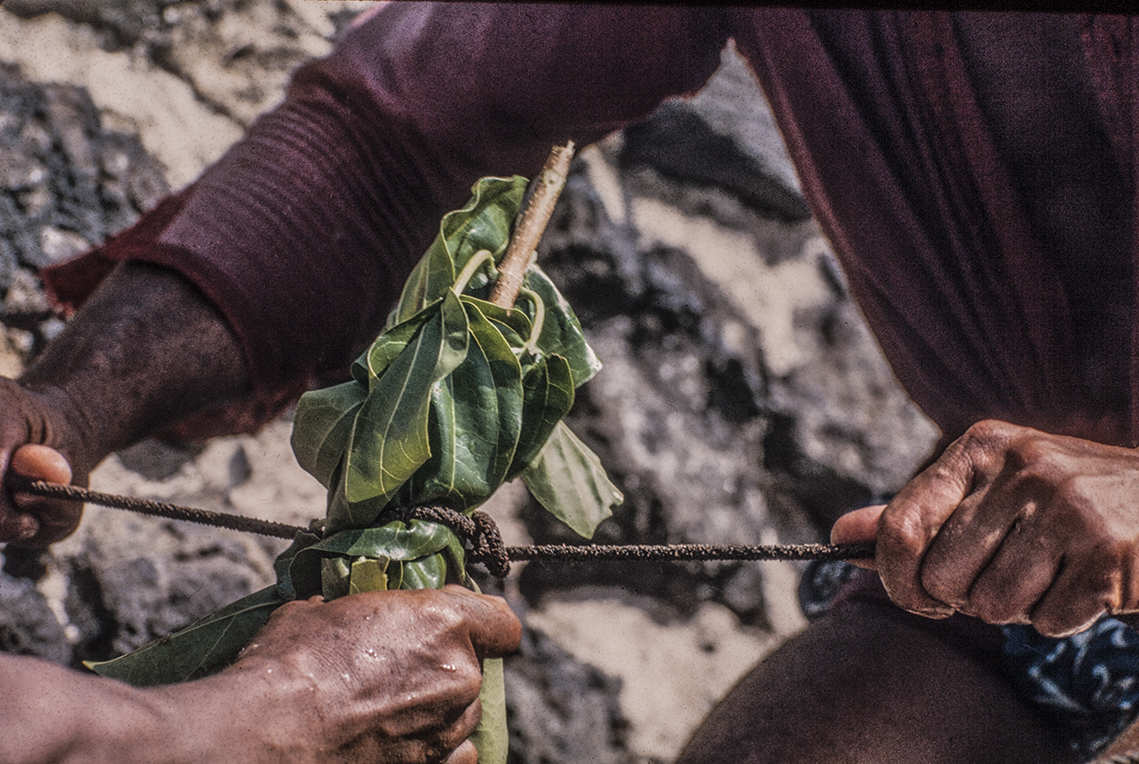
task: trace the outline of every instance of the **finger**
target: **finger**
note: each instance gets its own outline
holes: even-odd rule
[[[879,520],[886,505],[872,505],[851,511],[839,517],[832,528],[830,536],[832,544],[841,544],[867,542],[873,542],[876,538]],[[847,561],[857,566],[869,569],[875,569],[875,564],[873,558],[861,558]]]
[[[452,756],[459,752],[470,741],[468,740],[476,730],[482,715],[481,702],[477,699],[469,705],[458,718],[438,735],[438,745],[441,752],[453,751]],[[473,742],[469,748],[474,749]],[[446,761],[451,762],[450,757]]]
[[[501,657],[517,650],[521,639],[521,624],[504,600],[499,597],[478,594],[452,584],[445,589],[458,598],[467,617],[470,639],[479,657]]]
[[[466,740],[445,760],[445,764],[477,764],[478,760],[478,752],[473,742]]]
[[[35,545],[45,545],[68,535],[77,523],[82,511],[82,503],[45,498],[18,490],[12,492],[12,503],[17,511],[11,524],[0,526],[0,533],[14,525],[18,535],[9,539]],[[9,466],[11,472],[31,480],[43,480],[54,483],[69,484],[73,477],[70,465],[61,453],[44,445],[30,444],[21,447],[13,453]]]
[[[1015,522],[993,558],[978,576],[967,595],[964,611],[988,623],[996,624],[1013,623],[1030,624],[1030,614],[1034,606],[1041,600],[1056,578],[1062,556],[1060,550],[1050,543],[1048,535],[1039,533],[1034,519]]]
[[[38,520],[31,514],[12,512],[0,513],[0,542],[12,542],[16,541],[27,542],[36,536],[40,527]]]
[[[1111,601],[1110,582],[1103,576],[1090,575],[1079,566],[1066,564],[1062,559],[1059,572],[1051,586],[1037,605],[1033,607],[1030,616],[1032,626],[1043,635],[1056,638],[1069,636],[1089,627],[1108,610],[1106,603]]]
[[[974,471],[968,450],[958,440],[932,465],[909,482],[887,506],[880,516],[876,545],[876,565],[887,592],[893,601],[906,610],[930,617],[948,617],[953,609],[926,593],[920,577],[922,561],[930,543],[944,522],[964,499],[972,487]]]
[[[964,604],[981,573],[994,557],[1014,528],[1022,539],[1027,531],[1039,531],[1040,525],[1032,520],[1039,509],[1047,501],[1050,489],[1045,482],[1035,478],[1034,473],[1023,471],[1018,459],[1008,459],[1004,468],[987,487],[983,487],[966,498],[945,521],[930,544],[922,564],[922,584],[929,596],[957,607]],[[1022,551],[1032,551],[1022,545]]]
[[[989,495],[987,489],[964,498],[942,524],[929,543],[921,563],[920,580],[923,590],[934,599],[958,610],[965,603],[970,587],[985,565],[995,553],[1013,520],[1009,519],[999,531],[977,528],[978,518]]]

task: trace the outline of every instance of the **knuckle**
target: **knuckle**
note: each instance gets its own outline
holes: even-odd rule
[[[1052,465],[1059,450],[1055,443],[1046,438],[1035,436],[1029,436],[1019,440],[1009,447],[1007,451],[1009,463],[1017,469],[1032,469],[1034,474],[1041,471],[1047,472]]]
[[[926,545],[927,535],[915,512],[884,512],[880,521],[878,533],[878,543],[883,546],[883,553],[895,558],[916,559],[922,554]]]
[[[481,672],[476,665],[467,663],[455,673],[455,697],[466,705],[478,698],[481,691],[483,678]]]
[[[985,419],[976,422],[967,429],[961,439],[965,447],[975,447],[979,446],[986,447],[996,441],[1003,440],[1009,432],[1011,425],[1005,422],[994,419]]]

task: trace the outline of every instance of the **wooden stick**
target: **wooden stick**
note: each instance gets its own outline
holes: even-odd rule
[[[506,308],[513,307],[526,270],[548,223],[559,196],[565,185],[575,145],[569,140],[566,145],[553,147],[539,175],[533,182],[532,194],[518,221],[507,250],[498,267],[499,273],[495,286],[491,294],[491,302]]]

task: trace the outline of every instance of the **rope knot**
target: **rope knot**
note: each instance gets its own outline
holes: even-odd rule
[[[420,506],[405,509],[402,513],[405,520],[414,518],[446,525],[468,543],[470,548],[469,559],[485,566],[490,574],[499,578],[506,578],[510,569],[510,559],[499,530],[495,522],[488,514],[477,510],[468,515],[449,508],[438,506]]]

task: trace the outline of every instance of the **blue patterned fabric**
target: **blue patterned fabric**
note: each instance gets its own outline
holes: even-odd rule
[[[1139,634],[1118,619],[1105,617],[1087,630],[1069,637],[1057,639],[1044,637],[1028,626],[1013,625],[1002,627],[1005,637],[1001,665],[1006,674],[1021,694],[1055,722],[1065,734],[1072,748],[1085,756],[1091,756],[1104,748],[1134,720],[1139,709]]]
[[[1057,639],[1042,636],[1029,626],[1013,625],[1001,627],[1004,637],[999,664],[1003,672],[1019,694],[1053,722],[1073,750],[1088,759],[1102,750],[1139,715],[1139,634],[1117,618],[1104,617],[1088,630],[1069,637]],[[856,569],[845,562],[816,562],[809,566],[800,584],[800,605],[809,619],[817,618],[828,610],[843,584]]]

